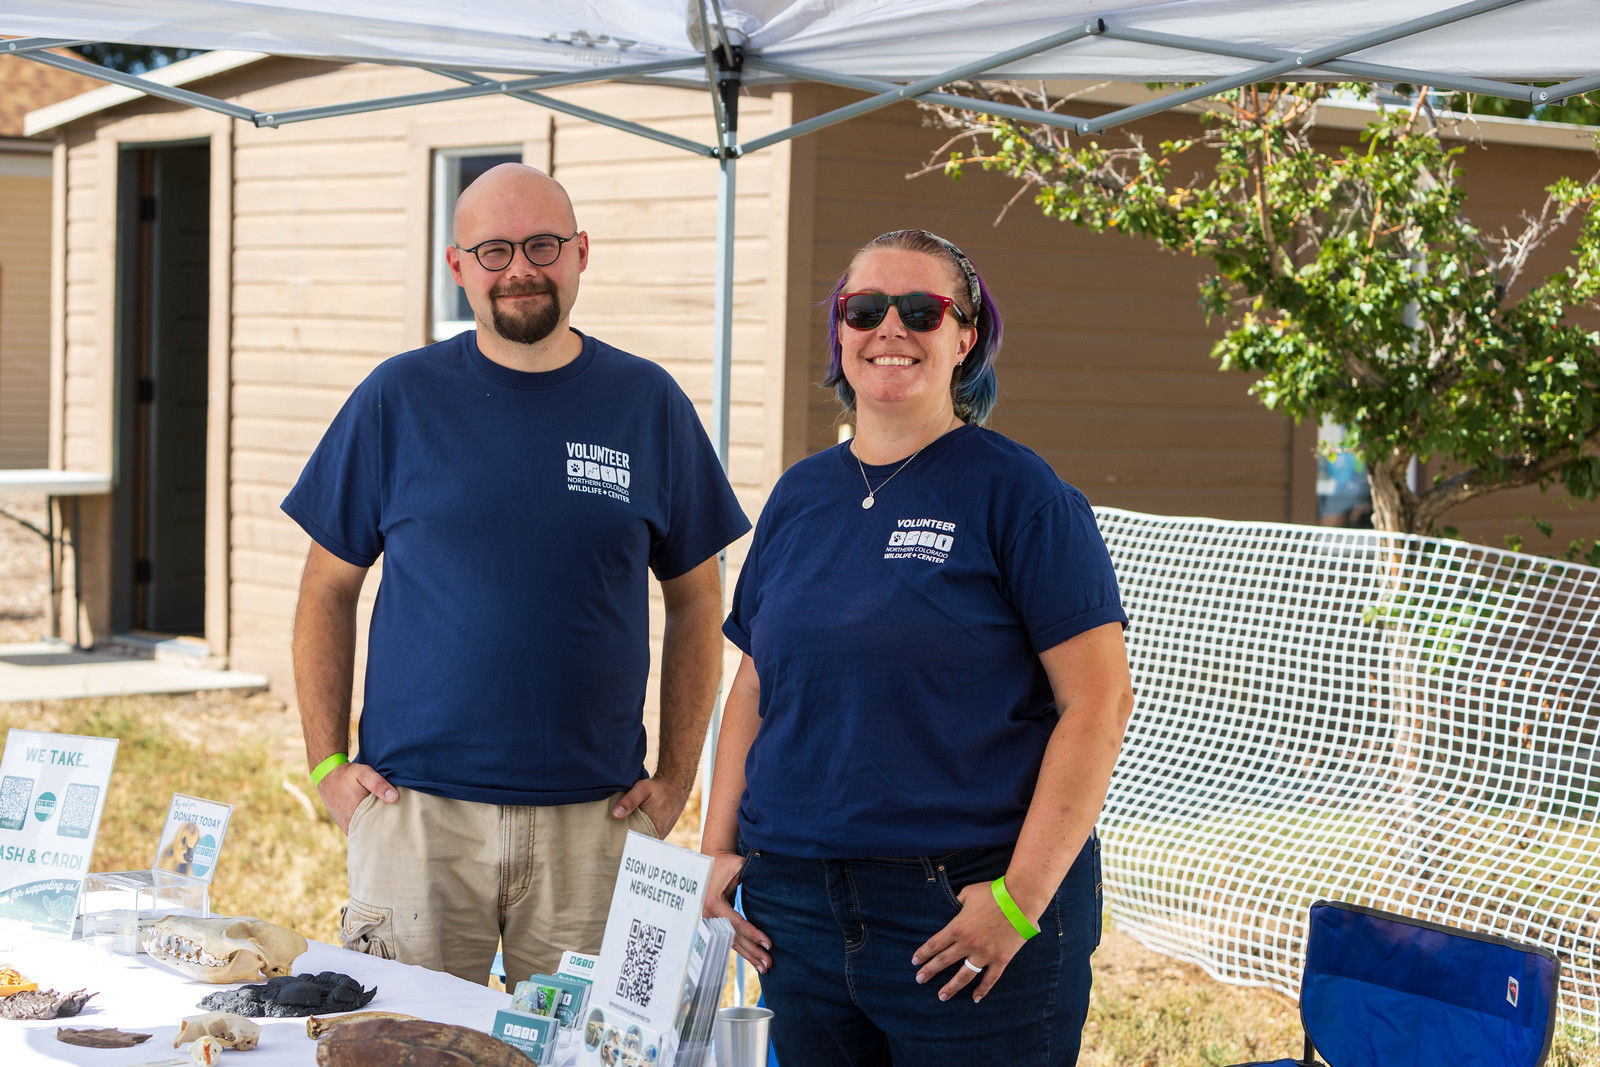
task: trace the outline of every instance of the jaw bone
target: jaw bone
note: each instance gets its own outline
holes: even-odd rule
[[[224,918],[204,919],[182,916],[167,916],[147,928],[140,946],[152,959],[200,981],[219,985],[290,974],[294,960],[308,949],[303,936],[278,925],[251,918]]]

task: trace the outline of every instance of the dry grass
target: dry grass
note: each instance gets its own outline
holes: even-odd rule
[[[121,738],[92,866],[94,870],[138,870],[151,866],[172,792],[181,792],[234,804],[234,811],[212,890],[212,909],[222,914],[248,914],[286,925],[318,940],[337,941],[338,908],[345,893],[344,838],[318,803],[303,799],[308,783],[299,749],[297,721],[274,698],[221,692],[183,696],[145,697],[0,705],[0,726]]]
[[[1108,930],[1093,960],[1095,982],[1080,1062],[1083,1067],[1206,1067],[1299,1055],[1303,1042],[1296,1005],[1283,995],[1266,989],[1226,986],[1211,979],[1196,967],[1156,954],[1116,930]]]

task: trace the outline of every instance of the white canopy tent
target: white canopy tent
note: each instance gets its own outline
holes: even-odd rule
[[[1088,135],[1236,87],[1270,80],[1305,79],[1408,83],[1545,104],[1600,88],[1600,0],[1065,0],[0,0],[0,45],[0,53],[68,69],[265,127],[499,93],[715,159],[720,167],[711,437],[726,466],[730,399],[735,178],[738,158],[774,144],[914,97],[1057,126]],[[437,91],[269,113],[60,56],[45,49],[100,41],[407,65],[438,73],[443,84]],[[1201,83],[1093,118],[1040,112],[939,92],[953,82],[978,78]],[[702,143],[578,106],[540,90],[609,79],[707,88],[709,137]],[[867,99],[744,142],[736,129],[740,87],[806,81],[866,91]]]
[[[0,33],[18,35],[0,46],[6,52],[268,127],[332,116],[500,93],[717,159],[720,168],[712,438],[726,464],[732,320],[733,197],[738,158],[784,140],[916,97],[1093,133],[1232,88],[1261,81],[1308,78],[1408,83],[1544,103],[1600,88],[1600,0],[1045,0],[507,0],[0,0]],[[267,113],[60,56],[47,48],[99,41],[208,50],[222,49],[416,66],[457,84],[438,91]],[[938,92],[952,82],[981,77],[1201,83],[1093,118],[1041,113]],[[710,143],[701,143],[549,97],[542,89],[608,79],[708,87]],[[737,106],[741,85],[811,81],[874,93],[864,100],[748,141],[738,139]]]

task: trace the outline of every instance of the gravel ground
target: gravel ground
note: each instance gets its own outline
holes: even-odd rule
[[[48,571],[49,557],[45,541],[41,536],[15,520],[21,519],[43,530],[46,522],[46,499],[45,495],[0,495],[0,644],[36,641],[48,631],[49,593]]]

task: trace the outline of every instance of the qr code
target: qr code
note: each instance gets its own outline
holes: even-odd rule
[[[657,968],[665,937],[665,929],[634,919],[632,923],[625,951],[625,957],[616,992],[620,996],[642,1008],[648,1007],[653,993]]]
[[[87,838],[93,827],[99,792],[99,786],[80,784],[71,784],[66,787],[56,830],[60,836]]]
[[[0,828],[11,829],[21,829],[26,820],[28,806],[32,796],[34,779],[9,775],[0,780]]]

